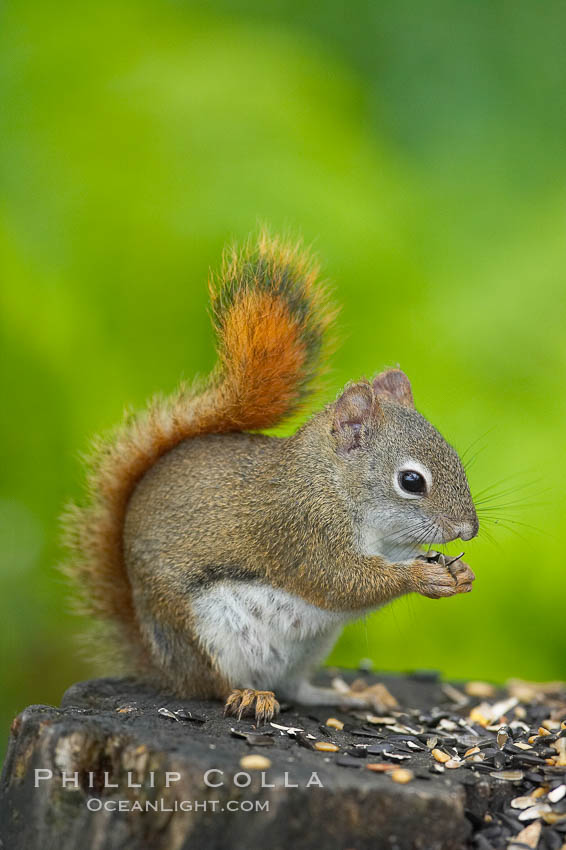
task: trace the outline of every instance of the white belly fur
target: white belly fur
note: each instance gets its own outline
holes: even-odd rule
[[[192,607],[201,641],[215,661],[219,669],[232,686],[275,690],[283,696],[295,693],[297,684],[322,661],[333,645],[343,625],[363,612],[334,612],[321,609],[294,595],[258,582],[222,581],[192,599]]]

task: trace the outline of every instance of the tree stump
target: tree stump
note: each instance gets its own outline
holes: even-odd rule
[[[561,847],[566,841],[566,797],[560,789],[566,782],[566,695],[558,684],[552,688],[515,683],[508,692],[497,692],[488,685],[444,685],[435,674],[425,673],[402,677],[380,676],[341,671],[339,675],[350,683],[362,674],[367,685],[382,681],[399,704],[378,715],[371,711],[352,713],[321,707],[284,706],[275,724],[256,729],[251,719],[224,718],[220,703],[178,699],[132,679],[99,679],[74,685],[66,692],[60,708],[32,705],[15,718],[1,782],[0,821],[1,848],[33,850],[126,850],[246,849],[263,845],[272,848],[357,848],[448,850],[470,847],[504,847],[514,835],[525,847]],[[513,808],[510,801],[538,790],[531,803],[542,808],[539,816],[524,818],[524,809]],[[328,685],[329,672],[320,673]]]

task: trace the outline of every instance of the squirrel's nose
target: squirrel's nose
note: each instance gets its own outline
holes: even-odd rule
[[[460,538],[465,541],[472,539],[478,534],[479,528],[479,522],[476,516],[469,521],[462,522],[455,530]]]

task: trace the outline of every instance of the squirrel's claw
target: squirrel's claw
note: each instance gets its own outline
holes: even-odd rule
[[[431,552],[422,557],[418,556],[416,560],[419,565],[417,569],[415,589],[423,595],[432,598],[437,598],[450,596],[471,591],[475,575],[469,566],[458,557],[450,559],[438,552]]]
[[[256,723],[260,724],[269,721],[279,713],[279,704],[272,691],[251,689],[234,689],[228,697],[225,704],[224,715],[234,715],[239,720],[244,716],[255,716]]]

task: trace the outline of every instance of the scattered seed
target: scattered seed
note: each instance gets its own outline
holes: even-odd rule
[[[413,734],[417,731],[412,729],[408,727],[397,724],[387,725],[386,728],[387,730],[399,735],[409,734]]]
[[[547,799],[552,803],[556,803],[560,801],[565,797],[566,793],[566,785],[563,784],[559,786],[548,792]]]
[[[305,734],[304,732],[297,731],[294,736],[300,746],[309,750],[313,750],[315,748],[313,742],[315,740],[314,736]]]
[[[206,717],[203,716],[190,711],[184,708],[180,708],[175,713],[179,720],[184,721],[202,723],[206,723]]]
[[[519,816],[519,821],[525,821],[536,820],[540,818],[544,813],[548,813],[551,811],[551,807],[546,804],[537,804],[526,809],[522,811]]]
[[[412,771],[407,769],[397,768],[390,772],[391,779],[396,782],[402,784],[406,784],[414,779],[414,775]]]
[[[326,752],[338,752],[340,748],[336,745],[330,742],[324,741],[319,741],[314,744],[314,748],[319,751]]]
[[[542,827],[540,821],[538,821],[526,827],[511,839],[508,848],[522,848],[522,850],[526,847],[536,850],[540,838]]]
[[[271,761],[266,757],[255,754],[251,754],[241,758],[239,763],[242,768],[246,770],[267,770],[271,765]]]
[[[395,723],[395,718],[387,716],[378,716],[374,714],[369,714],[364,718],[369,724],[380,725],[386,725]]]
[[[281,732],[283,734],[285,733],[289,735],[294,736],[298,732],[304,732],[304,729],[298,727],[294,727],[286,726],[272,722],[270,722],[270,725]]]
[[[493,704],[483,702],[471,710],[469,717],[470,722],[477,722],[483,726],[489,726],[498,721],[518,704],[518,700],[515,696],[509,699],[499,701]]]
[[[346,750],[347,754],[355,758],[361,759],[365,759],[367,755],[367,749],[365,746],[355,745]]]
[[[514,732],[517,733],[522,732],[526,734],[530,731],[530,727],[526,723],[521,720],[516,719],[511,721],[510,725]]]
[[[470,712],[468,716],[469,722],[477,724],[483,727],[487,726],[490,720],[484,715],[479,707],[474,707]]]
[[[524,775],[522,771],[516,770],[504,770],[500,771],[490,771],[490,776],[501,780],[508,781],[518,781],[522,780]]]
[[[548,786],[540,786],[534,790],[531,794],[530,796],[534,799],[538,799],[546,794],[547,790],[548,790]]]
[[[468,697],[456,688],[448,683],[444,683],[442,686],[442,690],[445,695],[453,702],[457,705],[462,706],[466,706],[469,702]]]
[[[566,822],[566,813],[560,814],[561,813],[550,811],[552,812],[545,812],[542,814],[542,818],[547,824],[552,825]]]
[[[158,709],[158,714],[169,719],[175,720],[176,722],[180,722],[179,719],[175,713],[164,707]]]
[[[458,730],[458,724],[453,721],[446,718],[442,718],[436,727],[440,730],[449,732],[453,732]]]
[[[517,762],[522,765],[537,764],[544,764],[545,760],[531,753],[520,753],[512,755],[514,762]]]
[[[561,727],[559,722],[549,718],[542,721],[541,726],[548,730],[550,732],[558,731]]]
[[[470,696],[484,699],[485,698],[489,698],[495,696],[496,691],[494,686],[488,683],[480,681],[471,681],[466,683],[465,688],[466,694]]]
[[[533,805],[533,796],[521,796],[514,798],[511,802],[511,806],[512,808],[524,810],[527,809]]]
[[[251,732],[246,735],[246,739],[249,746],[274,746],[274,738],[270,735],[261,733]]]
[[[439,681],[435,690],[446,698],[441,705],[425,709],[382,707],[376,702],[372,711],[359,710],[350,712],[346,723],[334,716],[307,715],[318,740],[304,728],[272,723],[270,736],[243,723],[237,726],[251,731],[235,733],[253,747],[268,746],[279,743],[282,750],[298,744],[320,752],[319,758],[331,764],[389,775],[395,783],[404,784],[418,778],[442,784],[442,773],[459,769],[456,784],[476,786],[490,782],[492,797],[486,805],[490,818],[470,816],[477,850],[500,847],[525,850],[535,846],[537,834],[545,850],[566,850],[566,777],[566,704],[563,691],[545,692],[541,684],[522,705],[517,690],[508,690],[509,697],[500,699],[494,685],[482,682],[470,682],[453,689]],[[361,695],[372,687],[360,680],[353,686]],[[180,720],[179,712],[166,710],[161,715],[173,720]],[[427,765],[421,763],[418,752],[432,752]],[[252,766],[259,756],[254,748]],[[265,769],[265,762],[261,761],[256,769]],[[296,759],[302,757],[295,747]]]

